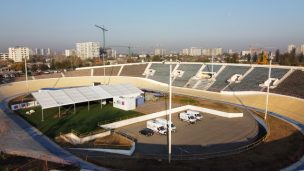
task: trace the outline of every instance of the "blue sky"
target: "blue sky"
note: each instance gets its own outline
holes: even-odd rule
[[[304,0],[299,0],[1,0],[0,5],[0,51],[7,51],[7,47],[19,45],[35,48],[44,48],[48,47],[58,50],[74,47],[76,42],[89,41],[102,41],[101,33],[93,24],[105,25],[109,30],[106,35],[106,44],[111,45],[128,45],[137,46],[139,50],[145,50],[160,46],[172,50],[176,50],[188,47],[219,47],[236,49],[248,48],[248,46],[285,48],[289,44],[304,44]]]

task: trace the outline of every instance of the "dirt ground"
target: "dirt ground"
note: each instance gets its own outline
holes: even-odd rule
[[[116,145],[131,146],[133,142],[128,139],[120,135],[115,134],[111,134],[111,135],[101,138],[96,139],[94,142],[95,145]]]
[[[193,105],[221,111],[230,112],[241,112],[239,111],[241,110],[234,106],[221,103],[208,100],[201,99],[193,97],[177,95],[173,95],[172,98],[172,108],[174,108],[186,105]],[[146,114],[150,114],[156,112],[157,112],[168,109],[169,100],[165,97],[162,97],[155,101],[145,101],[145,102],[142,106],[137,107],[135,111]]]

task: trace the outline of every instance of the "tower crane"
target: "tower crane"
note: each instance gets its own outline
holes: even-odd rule
[[[136,47],[132,46],[129,45],[129,46],[120,45],[114,45],[109,47],[117,47],[124,48],[128,48],[128,56],[131,57],[131,49]]]

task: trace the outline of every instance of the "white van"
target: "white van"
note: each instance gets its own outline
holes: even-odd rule
[[[167,129],[168,129],[168,122],[170,121],[165,120],[167,119],[161,118],[156,118],[155,120],[160,123]],[[175,132],[176,131],[176,127],[172,122],[171,124],[171,128],[172,132]]]
[[[165,129],[165,127],[160,123],[154,120],[150,120],[145,124],[147,124],[147,128],[151,129],[152,130],[157,133],[161,134],[162,135],[166,135],[167,131],[167,129]]]
[[[194,116],[190,115],[189,114],[185,112],[181,112],[179,115],[179,118],[184,121],[186,121],[191,123],[195,123],[196,122],[196,118]]]
[[[203,117],[200,113],[200,112],[192,110],[187,110],[186,113],[188,113],[190,115],[194,116],[197,120],[201,120]]]

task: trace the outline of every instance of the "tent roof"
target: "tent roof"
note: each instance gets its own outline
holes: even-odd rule
[[[62,106],[72,104],[85,102],[92,101],[101,100],[116,97],[114,96],[119,96],[138,95],[144,92],[141,91],[141,90],[131,84],[115,84],[111,85],[107,85],[93,86],[84,87],[70,88],[55,90],[46,90],[38,92],[33,92],[32,94],[41,106],[42,108],[43,109]]]

